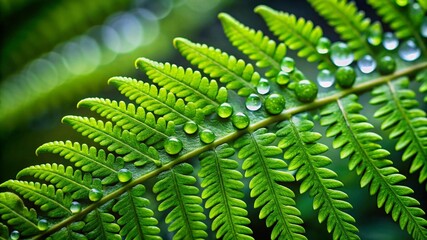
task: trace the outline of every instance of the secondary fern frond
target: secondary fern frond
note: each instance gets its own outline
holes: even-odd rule
[[[358,10],[354,2],[343,1],[339,0],[308,0],[311,4],[321,16],[328,20],[329,24],[334,27],[336,32],[339,33],[341,38],[347,42],[349,47],[354,51],[355,59],[358,59],[363,56],[366,55],[374,56],[374,51],[367,41],[367,32],[370,25],[370,19],[366,18],[364,13],[359,11]]]
[[[170,210],[165,220],[169,225],[168,230],[176,232],[173,239],[202,239],[207,237],[206,231],[207,227],[203,222],[206,218],[200,205],[202,203],[202,199],[198,196],[199,190],[193,185],[196,183],[196,179],[192,176],[193,168],[191,165],[185,163],[175,167],[172,169],[159,175],[159,179],[153,188],[153,192],[157,194],[157,200],[161,202],[158,208],[161,211]]]
[[[242,59],[237,59],[233,56],[212,47],[202,44],[193,43],[186,39],[180,38],[176,38],[174,41],[174,45],[187,60],[191,62],[191,64],[196,65],[212,78],[219,78],[220,82],[226,84],[227,89],[236,90],[240,96],[247,96],[252,93],[256,92],[255,87],[258,83],[260,79],[260,75],[256,72],[251,64],[246,64]]]
[[[276,146],[270,146],[276,140],[276,135],[272,133],[268,133],[266,129],[259,129],[252,134],[248,134],[237,140],[235,147],[241,148],[238,154],[239,158],[244,159],[243,168],[246,177],[253,177],[250,183],[251,193],[251,197],[255,197],[255,208],[261,207],[259,218],[266,218],[266,222],[268,227],[274,226],[270,239],[307,239],[304,235],[305,229],[301,226],[304,223],[300,217],[300,212],[295,206],[296,204],[294,200],[295,195],[292,190],[279,183],[291,182],[295,181],[294,177],[288,172],[282,171],[287,165],[282,159],[272,158],[282,153],[281,149]]]
[[[327,55],[324,55],[317,52],[316,47],[319,39],[322,37],[323,33],[321,28],[314,25],[311,21],[307,21],[302,18],[297,19],[295,15],[276,11],[266,6],[258,6],[255,10],[256,13],[260,14],[267,24],[269,28],[280,40],[284,41],[288,48],[294,50],[298,50],[298,56],[306,58],[310,62],[319,62],[318,69],[335,69],[335,67]]]
[[[202,108],[205,115],[213,113],[219,105],[227,100],[228,95],[226,89],[223,87],[219,87],[217,82],[214,80],[209,80],[205,77],[202,76],[200,72],[194,71],[190,68],[185,69],[176,65],[167,63],[160,63],[144,58],[139,58],[136,62],[136,66],[145,71],[148,77],[155,83],[173,93],[178,97],[183,99],[188,102],[193,102],[197,108]]]
[[[241,190],[244,186],[241,181],[242,175],[237,171],[238,163],[234,160],[229,158],[235,153],[235,150],[226,144],[218,146],[215,150],[207,151],[200,155],[200,159],[201,169],[197,175],[203,179],[201,185],[204,189],[202,193],[202,198],[206,200],[205,207],[210,209],[209,217],[213,219],[212,226],[212,230],[217,232],[215,237],[225,239],[254,239],[250,236],[253,232],[247,225],[251,222],[247,217],[246,203],[241,200],[244,195]]]
[[[385,130],[390,129],[390,139],[398,139],[395,147],[398,151],[403,149],[402,161],[412,160],[410,171],[411,173],[420,170],[419,177],[420,184],[427,179],[427,121],[426,114],[423,110],[418,108],[418,103],[414,92],[408,89],[409,83],[408,79],[403,79],[394,82],[390,82],[386,85],[381,86],[373,91],[374,98],[371,99],[370,103],[376,105],[383,105],[375,112],[374,116],[383,120],[381,128]]]
[[[111,207],[111,203],[108,203],[103,206],[94,210],[87,214],[84,220],[85,224],[83,231],[88,238],[89,239],[104,240],[102,239],[120,240],[123,238],[118,234],[120,229],[119,225],[115,223],[116,219],[113,215],[108,212]]]
[[[354,94],[344,99],[337,100],[337,103],[328,105],[322,112],[322,124],[329,126],[326,133],[328,137],[335,137],[333,144],[335,148],[341,148],[341,158],[349,157],[349,166],[350,170],[356,169],[357,174],[362,176],[360,183],[362,187],[366,186],[370,183],[370,194],[378,194],[377,202],[379,207],[384,206],[386,212],[391,214],[393,219],[400,224],[402,230],[406,227],[409,233],[416,239],[426,239],[427,233],[426,229],[427,221],[422,218],[424,212],[419,207],[419,202],[408,195],[414,192],[410,188],[397,184],[406,178],[396,168],[392,167],[392,161],[388,160],[389,152],[383,149],[377,142],[381,140],[380,136],[372,132],[373,126],[367,122],[367,118],[359,113],[363,106],[356,102],[357,98]]]
[[[279,124],[280,130],[276,133],[281,139],[278,144],[279,147],[284,149],[284,159],[290,160],[289,170],[297,170],[296,175],[296,180],[301,181],[300,192],[303,193],[310,190],[310,195],[314,197],[313,205],[314,209],[319,209],[318,217],[319,223],[327,219],[328,232],[333,231],[333,239],[359,239],[357,234],[358,230],[354,225],[355,219],[350,215],[341,209],[352,208],[351,204],[343,200],[349,197],[342,191],[335,189],[344,185],[338,180],[333,179],[338,175],[333,171],[324,167],[332,162],[325,156],[320,155],[328,150],[327,146],[316,142],[321,138],[321,134],[311,131],[314,125],[311,121],[303,119],[298,119],[294,118]]]
[[[80,233],[85,225],[86,224],[82,221],[76,221],[78,222],[74,222],[58,231],[47,238],[47,240],[62,239],[79,239],[86,240],[87,238],[86,236]]]
[[[286,46],[282,43],[278,44],[265,35],[260,31],[256,31],[245,26],[226,13],[221,13],[219,15],[224,31],[231,43],[251,59],[256,61],[256,65],[261,68],[266,68],[270,69],[265,73],[266,77],[275,77],[280,71],[280,64],[286,53]]]

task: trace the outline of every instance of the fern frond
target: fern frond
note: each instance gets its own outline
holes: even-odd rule
[[[367,40],[367,31],[370,25],[370,18],[365,18],[365,14],[357,9],[355,2],[351,2],[339,0],[308,0],[310,3],[322,17],[324,17],[340,36],[343,40],[347,41],[348,45],[354,52],[355,59],[358,59],[363,56],[366,55],[374,56],[374,52],[371,45],[370,46]]]
[[[134,162],[134,166],[143,166],[148,163],[155,163],[158,167],[161,163],[158,151],[153,147],[148,147],[143,143],[139,142],[134,134],[126,130],[122,131],[117,125],[113,125],[110,121],[105,123],[99,120],[92,118],[73,116],[67,116],[63,118],[63,122],[71,125],[76,131],[98,143],[102,146],[106,146],[109,151],[115,152],[120,155],[123,155],[123,160],[126,162]]]
[[[412,160],[410,171],[412,173],[420,169],[419,182],[424,182],[427,178],[427,121],[426,114],[423,110],[418,108],[415,92],[408,89],[409,85],[408,79],[403,79],[397,81],[391,82],[378,88],[373,91],[374,98],[371,99],[370,103],[376,105],[383,105],[375,112],[374,117],[379,118],[383,120],[381,127],[384,130],[391,129],[389,139],[398,139],[395,147],[398,151],[403,149],[402,161]]]
[[[17,192],[25,198],[35,203],[35,205],[40,206],[41,210],[47,213],[47,216],[54,218],[58,218],[68,216],[72,214],[69,208],[71,204],[71,199],[69,195],[64,195],[63,190],[56,190],[53,185],[41,184],[37,182],[32,182],[12,180],[8,180],[0,185],[2,187],[6,187]]]
[[[282,43],[278,44],[265,35],[260,31],[256,31],[245,26],[229,15],[225,13],[221,13],[219,16],[225,33],[232,44],[245,54],[252,60],[255,60],[258,67],[264,68],[268,68],[268,70],[265,74],[268,78],[275,77],[280,71],[280,64],[286,53],[286,46]]]
[[[157,115],[162,117],[167,121],[173,121],[177,126],[188,121],[194,121],[197,123],[201,122],[204,116],[201,110],[196,108],[195,104],[191,102],[187,104],[185,104],[184,100],[176,97],[173,93],[169,92],[164,88],[159,89],[154,85],[133,79],[121,77],[115,77],[109,80],[109,83],[117,87],[120,92],[131,100],[132,100],[148,111],[152,112]]]
[[[119,225],[115,223],[115,219],[114,215],[113,215],[108,212],[110,207],[111,203],[108,203],[103,206],[94,210],[87,214],[84,220],[85,224],[83,231],[88,238],[89,239],[104,240],[102,239],[120,240],[123,238],[118,234],[120,229]]]
[[[186,39],[180,38],[175,38],[174,41],[175,46],[186,59],[209,75],[213,78],[219,78],[220,82],[226,84],[226,88],[232,90],[236,90],[240,96],[247,96],[252,93],[256,92],[255,86],[256,86],[260,79],[260,75],[254,69],[253,65],[247,64],[242,59],[237,59],[233,56],[221,51],[220,49],[216,49],[203,44],[194,43]]]
[[[202,198],[206,200],[205,207],[210,209],[209,217],[213,219],[212,226],[212,230],[217,232],[215,237],[225,239],[254,239],[250,236],[253,232],[247,225],[251,222],[247,217],[246,203],[240,199],[244,198],[244,194],[241,190],[244,186],[241,180],[243,175],[236,170],[238,166],[238,162],[229,158],[236,152],[229,145],[225,144],[219,146],[215,149],[203,153],[199,156],[200,160],[201,168],[197,175],[203,179],[201,185],[204,189],[202,193]]]
[[[322,29],[318,26],[314,26],[313,22],[301,18],[297,19],[295,15],[276,11],[266,6],[262,6],[255,7],[255,12],[261,15],[267,24],[269,28],[280,40],[284,41],[287,47],[293,50],[298,50],[298,56],[305,58],[310,62],[319,62],[318,69],[335,69],[335,67],[327,55],[319,54],[316,49],[318,41],[323,35]]]
[[[0,240],[8,240],[9,238],[9,230],[8,230],[7,226],[1,223],[0,224]]]
[[[421,84],[419,88],[419,92],[420,92],[426,95],[427,91],[427,71],[422,71],[416,76],[416,80],[420,82],[421,82]],[[424,102],[427,102],[427,96],[424,97]]]
[[[145,192],[145,187],[142,185],[138,185],[124,194],[123,194],[115,204],[112,209],[113,211],[118,213],[121,217],[117,221],[118,224],[121,225],[120,235],[127,237],[123,239],[134,239],[138,238],[145,239],[156,239],[158,240],[162,238],[157,235],[160,233],[160,229],[156,226],[158,222],[154,217],[153,219],[154,212],[147,207],[150,203],[148,199],[144,198],[143,195]]]
[[[304,235],[303,221],[300,216],[301,215],[294,200],[295,195],[292,190],[279,183],[286,182],[291,182],[295,181],[294,177],[288,172],[282,171],[287,165],[282,159],[272,158],[282,153],[281,149],[276,146],[270,146],[276,140],[276,135],[272,133],[268,133],[267,129],[263,128],[257,130],[251,134],[247,134],[237,140],[234,146],[241,149],[238,154],[239,158],[244,159],[243,168],[246,177],[253,177],[250,183],[251,193],[251,197],[255,197],[255,208],[261,207],[259,218],[266,218],[266,222],[268,227],[274,226],[270,239],[307,239]]]
[[[314,210],[319,209],[318,218],[319,222],[327,221],[328,231],[333,233],[333,239],[359,239],[357,234],[358,230],[354,225],[355,219],[342,209],[352,208],[351,204],[344,200],[349,196],[336,188],[344,186],[339,180],[334,179],[338,175],[333,171],[324,167],[332,162],[327,156],[320,155],[328,150],[327,146],[316,142],[321,138],[321,134],[311,131],[314,125],[311,121],[304,119],[290,119],[279,124],[280,129],[276,135],[281,138],[278,144],[279,147],[285,150],[284,155],[284,159],[290,160],[289,170],[297,170],[296,175],[297,180],[302,182],[300,186],[300,192],[303,193],[310,190],[310,196],[314,196],[313,205]]]
[[[119,158],[116,159],[114,155],[110,154],[106,155],[105,151],[101,149],[99,151],[94,147],[89,147],[85,144],[73,143],[70,141],[63,142],[59,140],[54,142],[46,143],[39,147],[36,151],[37,154],[44,153],[51,153],[60,155],[78,167],[84,172],[89,172],[94,177],[101,178],[102,184],[106,185],[116,183],[118,180],[117,176],[118,170],[122,168],[124,162]]]
[[[322,112],[322,125],[328,125],[327,134],[328,137],[335,137],[333,144],[335,148],[341,148],[340,158],[349,157],[349,166],[350,170],[356,169],[357,174],[362,176],[360,183],[362,187],[366,186],[370,183],[370,195],[378,193],[377,202],[379,207],[384,206],[386,212],[391,213],[393,220],[399,223],[402,230],[406,227],[409,233],[416,239],[426,239],[427,235],[426,227],[427,221],[421,217],[425,212],[416,206],[420,205],[418,201],[408,195],[414,191],[406,186],[396,185],[406,178],[396,168],[392,167],[392,161],[388,160],[389,152],[383,149],[378,143],[381,139],[379,135],[372,132],[373,126],[367,122],[367,118],[359,113],[363,106],[356,102],[357,96],[351,95],[344,99],[339,99],[336,104],[329,104]]]
[[[9,231],[18,230],[20,233],[21,237],[30,236],[37,234],[39,230],[37,226],[37,215],[35,210],[26,208],[24,204],[20,198],[16,194],[9,192],[2,192],[0,195],[0,211],[1,219],[5,221],[9,226],[14,228]]]
[[[39,179],[44,180],[54,185],[57,189],[61,189],[65,193],[70,193],[73,199],[79,199],[86,198],[88,194],[92,187],[92,181],[93,183],[92,175],[88,174],[83,174],[79,169],[73,172],[73,168],[70,166],[65,167],[64,165],[54,163],[52,164],[45,164],[32,166],[22,169],[17,175],[17,180],[25,176],[31,176]]]
[[[82,221],[78,221],[72,223],[56,232],[46,239],[48,240],[63,239],[77,239],[86,240],[87,238],[86,236],[80,233],[83,228],[86,224]]]
[[[157,200],[161,202],[158,207],[160,211],[170,210],[165,220],[169,226],[168,230],[171,232],[176,232],[173,239],[203,239],[208,236],[206,232],[207,227],[203,222],[206,218],[200,205],[202,203],[202,199],[198,196],[199,189],[193,185],[196,183],[196,178],[192,176],[193,168],[190,164],[185,163],[175,167],[170,170],[159,175],[158,180],[153,188],[153,192],[157,194]]]
[[[190,68],[185,69],[176,65],[167,63],[160,63],[144,58],[139,58],[136,62],[136,66],[142,70],[144,70],[148,77],[155,83],[173,93],[178,97],[183,99],[188,102],[193,102],[197,108],[203,109],[204,114],[207,115],[213,113],[219,105],[227,100],[228,95],[227,90],[223,87],[219,87],[217,82],[214,80],[209,80],[205,77],[203,77],[199,71],[194,71]]]

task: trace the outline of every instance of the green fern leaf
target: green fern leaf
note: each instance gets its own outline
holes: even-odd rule
[[[241,148],[238,154],[239,158],[244,159],[243,168],[246,177],[253,177],[250,183],[251,193],[251,197],[256,197],[255,204],[255,208],[262,207],[259,216],[266,219],[267,226],[270,227],[274,225],[271,237],[271,239],[307,239],[302,235],[305,231],[302,226],[303,222],[300,216],[300,212],[295,206],[296,204],[294,200],[295,195],[292,190],[279,183],[284,182],[291,182],[295,181],[294,177],[289,173],[282,170],[288,165],[283,160],[272,157],[282,153],[281,149],[276,146],[270,146],[276,140],[276,135],[272,133],[268,133],[266,129],[257,129],[254,133],[245,135],[236,142],[235,147]]]
[[[419,88],[419,92],[426,94],[427,92],[427,71],[423,71],[418,74],[417,73],[416,80],[420,82],[421,82],[421,84]],[[424,97],[424,102],[427,102],[427,96]]]
[[[17,192],[25,198],[31,201],[36,205],[39,206],[42,211],[46,212],[48,216],[54,218],[58,218],[68,216],[72,214],[69,208],[71,204],[71,199],[69,195],[64,195],[63,190],[56,190],[53,185],[41,184],[37,182],[32,182],[12,180],[8,180],[0,185],[2,187],[6,187]]]
[[[79,169],[74,172],[71,166],[66,167],[63,165],[54,163],[52,164],[46,164],[31,166],[26,168],[22,170],[17,174],[17,178],[19,179],[25,176],[30,176],[47,181],[55,185],[56,189],[61,189],[65,194],[70,192],[72,199],[79,199],[86,198],[89,192],[92,187],[93,180],[91,174],[83,174]]]
[[[158,207],[160,211],[170,210],[165,220],[169,225],[168,230],[176,232],[173,239],[203,239],[208,236],[206,232],[207,227],[203,222],[206,218],[200,205],[202,203],[202,199],[198,196],[199,190],[193,185],[196,183],[196,179],[191,175],[193,171],[193,167],[189,164],[184,163],[175,167],[172,169],[159,175],[157,183],[153,186],[153,192],[157,194],[157,200],[161,202]]]
[[[175,134],[175,127],[173,121],[165,121],[165,118],[160,117],[156,120],[155,116],[150,112],[145,112],[144,108],[140,107],[135,107],[135,105],[131,103],[127,104],[122,101],[118,102],[100,98],[88,98],[78,102],[78,107],[82,106],[87,107],[113,122],[124,130],[128,130],[136,135],[138,141],[143,142],[149,146],[152,146],[158,149],[163,147],[163,140],[170,136]]]
[[[111,203],[107,203],[107,204],[90,212],[91,213],[87,214],[84,220],[85,224],[83,231],[89,240],[90,239],[103,240],[103,239],[120,240],[123,238],[118,234],[120,229],[119,225],[115,223],[115,218],[112,214],[108,213]]]
[[[256,86],[260,79],[260,75],[256,72],[251,64],[247,64],[242,60],[223,52],[219,49],[191,42],[189,40],[181,38],[176,38],[174,41],[174,45],[187,60],[191,62],[191,64],[196,65],[212,78],[219,78],[220,82],[226,84],[226,88],[232,90],[236,90],[240,96],[247,96],[252,93],[256,92],[255,86]]]
[[[7,227],[8,226],[3,225],[5,224],[0,223],[0,240],[9,240],[9,231]]]
[[[335,137],[333,144],[335,148],[341,148],[341,158],[349,157],[349,166],[350,170],[356,169],[357,174],[362,175],[361,182],[362,187],[366,186],[370,183],[370,195],[378,193],[378,207],[384,206],[386,212],[391,214],[393,219],[400,224],[402,230],[406,227],[409,233],[416,239],[426,239],[427,235],[426,227],[427,221],[420,217],[425,214],[420,208],[415,207],[420,205],[418,201],[408,196],[408,195],[414,192],[410,188],[396,184],[405,179],[405,176],[401,175],[396,168],[392,167],[392,161],[385,159],[390,153],[383,149],[377,142],[381,140],[380,136],[372,132],[373,126],[367,122],[367,118],[359,113],[363,106],[356,102],[357,97],[351,94],[348,98],[338,100],[336,104],[329,104],[322,112],[322,125],[328,125],[327,134],[328,137]]]
[[[226,13],[221,13],[219,16],[225,33],[232,44],[245,54],[248,55],[251,60],[255,60],[258,67],[265,68],[269,68],[265,75],[270,78],[276,76],[280,71],[280,64],[286,53],[286,46],[282,43],[278,44],[266,36],[260,31],[256,31],[245,26]]]
[[[74,239],[85,240],[88,238],[79,232],[80,232],[86,224],[82,221],[76,221],[78,222],[74,222],[58,231],[50,236],[51,237],[46,238],[47,240],[64,239]]]
[[[10,192],[2,192],[0,195],[0,214],[2,219],[14,230],[19,231],[21,237],[32,236],[40,232],[37,226],[37,215],[35,210],[33,209],[28,210],[24,205],[22,201],[17,195]]]
[[[214,80],[209,81],[207,78],[202,76],[200,72],[194,71],[190,68],[185,69],[169,63],[160,63],[144,58],[139,58],[136,62],[136,66],[145,71],[148,77],[155,83],[173,93],[178,97],[183,99],[188,102],[193,102],[197,108],[203,109],[204,114],[207,115],[213,113],[220,104],[226,101],[228,96],[227,91],[224,87],[219,87],[217,82]]]
[[[379,87],[373,91],[374,98],[371,99],[370,103],[376,105],[384,105],[375,112],[374,116],[383,120],[381,127],[384,130],[390,129],[390,139],[398,139],[395,147],[398,151],[403,149],[402,161],[412,160],[410,171],[411,173],[420,170],[419,182],[424,182],[427,178],[427,121],[426,114],[423,110],[418,108],[418,103],[415,97],[415,93],[408,89],[409,83],[408,79],[404,79],[393,82],[390,82],[386,85]]]
[[[167,121],[172,121],[177,125],[190,121],[201,122],[204,116],[201,110],[197,109],[194,103],[185,104],[184,100],[180,99],[177,99],[175,95],[164,88],[159,89],[154,85],[133,79],[120,77],[116,77],[109,80],[109,83],[117,87],[119,91],[131,100],[132,100],[148,111],[152,112],[157,115],[162,117]]]
[[[333,179],[338,175],[330,169],[324,167],[332,162],[330,159],[324,156],[320,155],[328,150],[326,146],[317,142],[321,137],[320,133],[311,132],[314,125],[311,121],[303,119],[291,119],[282,123],[277,126],[281,128],[276,135],[282,138],[279,142],[279,147],[284,149],[284,159],[290,160],[289,170],[297,170],[296,177],[298,181],[302,180],[299,192],[303,193],[310,190],[310,195],[314,197],[313,205],[314,209],[319,209],[318,217],[319,223],[327,219],[328,232],[333,231],[333,239],[360,239],[357,235],[358,229],[352,224],[355,222],[354,218],[341,209],[352,208],[351,204],[345,201],[348,196],[343,192],[335,188],[344,186],[339,180]]]
[[[89,172],[93,177],[102,178],[102,184],[107,185],[115,183],[118,181],[117,174],[119,169],[123,168],[123,160],[120,158],[116,158],[111,154],[106,155],[105,151],[101,149],[102,150],[97,151],[96,147],[89,147],[85,144],[74,143],[74,144],[70,141],[66,141],[65,143],[61,141],[54,141],[56,142],[46,143],[39,147],[36,151],[37,154],[42,153],[51,153],[58,154],[73,163],[76,167],[80,167],[83,172]]]
[[[298,56],[305,58],[310,62],[319,62],[318,69],[335,69],[335,67],[327,55],[318,54],[316,48],[318,40],[322,37],[323,33],[321,28],[317,26],[315,27],[311,21],[307,21],[301,18],[297,19],[295,15],[276,11],[266,6],[259,6],[254,9],[256,13],[260,14],[267,24],[269,28],[280,40],[284,41],[288,48],[294,50],[298,50]]]
[[[210,209],[209,217],[213,219],[212,226],[212,230],[216,232],[216,237],[223,239],[254,239],[250,236],[253,232],[247,225],[251,222],[247,217],[246,203],[241,200],[244,196],[242,191],[243,185],[241,181],[242,177],[241,173],[237,171],[238,164],[235,160],[229,159],[236,151],[226,144],[218,146],[217,149],[205,152],[200,155],[200,160],[201,168],[197,175],[203,179],[201,185],[204,189],[202,193],[202,198],[206,200],[205,207]]]
[[[70,124],[77,131],[98,143],[102,146],[106,146],[109,151],[115,152],[120,155],[123,155],[123,159],[125,162],[129,162],[133,161],[135,166],[143,166],[148,163],[152,162],[158,166],[161,165],[159,154],[156,149],[152,147],[148,147],[144,144],[139,142],[134,134],[126,130],[122,131],[117,125],[113,125],[110,121],[105,123],[100,120],[97,121],[93,118],[70,116],[63,117],[63,122]]]
[[[154,215],[153,211],[146,207],[151,203],[145,198],[142,197],[145,192],[145,187],[142,185],[137,185],[136,187],[122,195],[112,209],[115,212],[119,213],[121,217],[116,222],[121,225],[120,236],[126,236],[125,240],[138,238],[145,239],[162,239],[157,235],[160,233],[160,229],[156,225],[158,224],[157,220],[152,216]]]

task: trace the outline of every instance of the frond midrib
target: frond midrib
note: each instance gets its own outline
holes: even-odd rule
[[[142,230],[142,227],[138,218],[139,217],[137,213],[138,211],[138,209],[136,208],[132,193],[131,192],[130,188],[127,192],[129,198],[130,204],[131,202],[132,212],[133,214],[135,219],[138,219],[135,221],[137,226],[137,230],[139,234],[140,237],[141,235],[141,239],[144,239],[144,234]]]
[[[34,227],[35,229],[39,229],[38,228],[37,224],[36,224],[32,222],[24,216],[18,212],[16,211],[8,205],[2,204],[3,206],[7,207],[10,211],[11,212],[12,212],[16,215],[14,216],[19,216],[21,220],[28,223]]]

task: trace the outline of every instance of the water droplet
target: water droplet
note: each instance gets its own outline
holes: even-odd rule
[[[285,59],[284,57],[281,63],[281,70],[287,73],[288,73],[292,72],[295,68],[295,63],[294,59],[289,57],[285,57]]]
[[[421,54],[421,52],[417,45],[413,39],[409,39],[401,44],[398,51],[399,55],[403,60],[408,61],[413,61],[419,58]]]
[[[396,68],[396,63],[393,57],[387,55],[382,57],[381,57],[378,63],[378,71],[383,75],[390,74],[394,72]]]
[[[71,203],[70,210],[73,214],[79,213],[80,212],[82,208],[80,203],[76,201],[74,201]]]
[[[397,38],[394,34],[395,33],[390,32],[386,32],[384,35],[383,40],[383,42],[382,42],[385,49],[389,50],[393,50],[397,48],[399,44],[399,40]]]
[[[372,72],[375,70],[376,66],[377,65],[375,60],[369,55],[366,55],[359,59],[357,63],[358,67],[362,73],[363,73],[367,74]]]
[[[89,193],[89,199],[94,202],[99,201],[103,196],[103,192],[97,189],[93,188],[92,188]]]
[[[238,129],[244,129],[248,127],[250,122],[250,121],[249,117],[245,114],[241,112],[238,112],[232,116],[232,122],[234,126]]]
[[[416,3],[411,4],[409,10],[409,16],[412,21],[411,25],[412,24],[416,26],[419,26],[423,20],[424,14],[423,10],[419,4],[415,2]]]
[[[354,56],[351,50],[348,46],[348,45],[342,42],[336,42],[331,46],[330,53],[330,57],[332,61],[335,65],[339,67],[342,66],[346,66],[350,65],[353,61],[354,60]]]
[[[349,66],[344,66],[346,67],[339,67],[335,73],[335,77],[336,81],[340,87],[345,88],[350,88],[354,83],[356,78],[356,74],[355,69]]]
[[[212,131],[208,129],[205,129],[201,131],[199,136],[201,141],[204,143],[208,144],[213,142],[214,141],[216,137],[214,133]]]
[[[20,237],[20,232],[16,230],[13,230],[10,235],[10,239],[13,240],[18,240]]]
[[[224,118],[222,119],[228,118],[232,115],[233,111],[233,107],[228,103],[222,103],[217,109],[217,113],[219,117]]]
[[[132,172],[130,170],[123,168],[118,171],[118,177],[119,181],[123,183],[128,182],[132,179]]]
[[[198,129],[198,125],[193,121],[189,121],[185,123],[183,129],[186,134],[194,134]]]
[[[260,109],[262,105],[262,103],[260,97],[256,94],[251,94],[247,97],[246,102],[246,108],[251,111],[255,111]]]
[[[402,7],[406,6],[409,2],[409,0],[395,0],[395,2],[398,6]]]
[[[290,79],[290,77],[288,73],[281,71],[280,71],[276,77],[276,80],[277,84],[281,85],[285,85],[289,83]]]
[[[326,88],[328,88],[332,86],[335,80],[334,75],[331,71],[327,69],[324,69],[320,71],[317,76],[317,81],[321,87]]]
[[[267,96],[267,98],[265,100],[265,107],[268,113],[276,115],[281,113],[285,107],[286,103],[285,97],[279,94],[274,93]]]
[[[264,78],[261,78],[259,82],[258,83],[257,88],[257,92],[260,94],[267,94],[270,90],[270,85],[268,80]]]
[[[297,97],[298,100],[302,102],[312,102],[317,97],[318,89],[317,85],[313,82],[309,80],[302,80],[298,82],[295,87],[295,93]]]
[[[44,231],[48,229],[48,221],[45,219],[40,219],[38,222],[37,226],[40,231]]]
[[[420,27],[420,32],[423,37],[427,38],[427,17],[424,17],[424,18]]]
[[[330,40],[328,38],[322,37],[318,40],[316,47],[317,52],[320,54],[327,54],[329,51],[331,44]]]
[[[173,136],[166,139],[164,145],[165,150],[168,154],[173,155],[178,154],[183,148],[183,144],[181,140]]]
[[[370,44],[374,46],[377,46],[381,44],[382,40],[383,33],[382,32],[382,27],[380,23],[379,22],[375,22],[368,30],[368,34],[367,39]]]

